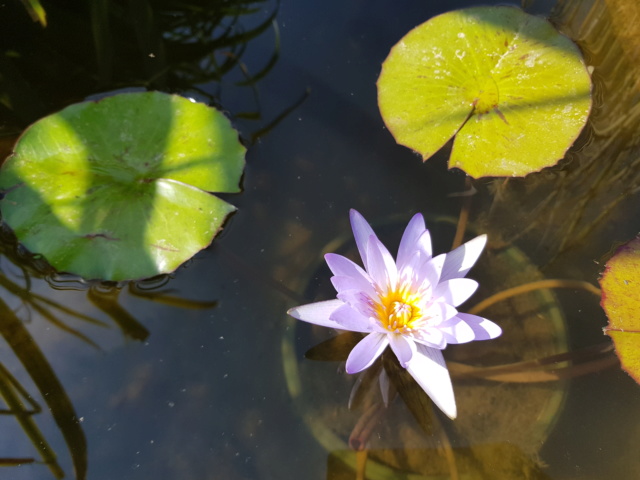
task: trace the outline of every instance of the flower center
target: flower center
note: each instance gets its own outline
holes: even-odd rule
[[[421,311],[417,303],[419,299],[418,295],[413,295],[403,291],[393,291],[379,297],[379,302],[375,307],[377,317],[383,327],[390,332],[399,333],[407,333],[413,329],[422,317]]]

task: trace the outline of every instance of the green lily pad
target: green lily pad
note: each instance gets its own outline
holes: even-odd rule
[[[605,311],[609,320],[608,326],[604,330],[614,341],[616,353],[620,360],[623,369],[640,384],[640,237],[637,237],[617,250],[613,257],[608,261],[600,282],[602,293],[601,304]]]
[[[5,195],[1,205],[3,220],[12,228],[20,242],[31,252],[42,254],[55,269],[89,278],[118,281],[148,277],[174,271],[179,265],[210,244],[226,218],[236,208],[208,192],[238,192],[245,151],[229,121],[220,111],[178,96],[149,92],[116,95],[99,101],[72,105],[35,123],[24,132],[11,155],[0,170],[0,187]]]
[[[398,143],[417,151],[427,160],[455,136],[448,168],[458,167],[473,177],[492,176],[522,176],[556,163],[573,143],[585,124],[591,108],[591,81],[579,50],[571,40],[557,32],[547,20],[527,14],[515,7],[476,7],[449,12],[435,17],[412,30],[394,46],[384,63],[378,83],[378,101],[381,114],[388,128]]]

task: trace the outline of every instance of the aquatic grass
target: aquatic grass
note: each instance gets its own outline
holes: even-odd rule
[[[63,436],[71,457],[77,480],[85,480],[87,471],[87,445],[85,436],[72,403],[45,356],[22,322],[4,301],[0,300],[0,333],[24,367],[38,389],[59,429]],[[31,437],[37,433],[30,421],[25,421],[26,433]],[[59,469],[56,463],[48,463],[56,473]],[[46,457],[51,459],[52,452]]]
[[[55,451],[50,445],[33,419],[33,415],[41,413],[41,408],[9,371],[0,362],[0,395],[8,407],[8,410],[1,410],[0,414],[10,415],[15,417],[24,432],[40,455],[43,463],[47,466],[54,477],[60,479],[64,477],[64,472],[58,462]],[[24,465],[35,462],[34,458],[15,458],[12,462],[5,464],[12,466]],[[3,466],[4,459],[0,459],[0,467]],[[30,407],[25,407],[25,401]]]

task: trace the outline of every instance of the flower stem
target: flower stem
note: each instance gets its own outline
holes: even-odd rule
[[[607,341],[600,344],[588,347],[572,352],[566,352],[532,360],[494,366],[480,367],[454,362],[448,362],[448,368],[453,378],[480,378],[493,381],[515,383],[535,383],[548,382],[580,376],[603,370],[618,364],[618,358],[612,354],[614,349],[611,342]]]
[[[349,445],[353,450],[358,451],[365,450],[372,432],[386,410],[386,407],[381,403],[375,403],[368,407],[358,421],[353,429],[349,439]]]
[[[521,294],[541,289],[558,288],[564,288],[583,289],[590,292],[599,297],[601,296],[601,290],[589,282],[578,280],[554,279],[548,279],[532,282],[504,290],[493,295],[480,302],[467,312],[471,314],[477,314],[498,302]]]
[[[450,480],[459,480],[459,475],[454,451],[451,442],[443,425],[437,415],[432,415],[432,420],[436,426],[437,434],[440,438],[442,448],[449,470]]]
[[[471,200],[471,195],[464,197],[462,204],[461,211],[459,216],[455,234],[451,249],[452,250],[456,248],[461,245],[463,240],[469,215]],[[470,177],[467,177],[465,181],[465,186],[467,190],[472,190],[473,188]]]

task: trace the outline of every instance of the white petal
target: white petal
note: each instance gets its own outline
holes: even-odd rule
[[[417,244],[417,248],[424,254],[424,258],[427,259],[432,257],[432,244],[430,234],[428,230],[425,230],[418,240]]]
[[[300,306],[289,309],[287,313],[291,316],[299,320],[318,325],[338,329],[345,329],[339,324],[329,318],[338,308],[346,304],[340,300],[335,299],[331,300],[313,303]]]
[[[384,245],[380,242],[376,236],[372,235],[369,239],[367,247],[368,268],[367,271],[377,286],[383,287],[395,287],[397,279],[397,269],[394,261],[391,255]]]
[[[440,349],[444,349],[447,345],[447,341],[443,332],[439,328],[434,327],[430,328],[424,329],[414,332],[413,340],[418,343],[431,348]]]
[[[359,290],[346,290],[337,294],[337,298],[356,310],[362,315],[367,318],[376,317],[377,313],[372,305],[372,300],[365,294]]]
[[[424,284],[425,282],[435,287],[440,280],[442,271],[446,260],[446,254],[441,254],[430,259],[420,266],[418,270],[418,279]]]
[[[421,387],[440,409],[449,417],[454,420],[457,415],[457,410],[451,380],[441,351],[421,345],[417,345],[417,350],[416,354],[406,369]]]
[[[475,315],[464,313],[458,313],[457,316],[471,327],[475,334],[475,340],[486,340],[493,339],[501,335],[502,329],[495,323],[487,319]]]
[[[487,241],[487,235],[480,235],[455,249],[453,251],[446,254],[446,259],[440,280],[442,281],[454,278],[459,278],[464,277],[475,263],[480,255]]]
[[[413,341],[402,336],[402,335],[397,334],[390,336],[390,345],[398,360],[400,364],[403,368],[407,368],[407,366],[413,357],[416,350],[416,346]]]
[[[335,310],[333,312],[330,316],[330,320],[338,324],[340,329],[359,332],[370,332],[374,330],[372,322],[369,317],[363,315],[356,309],[348,305],[343,304],[342,306]]]
[[[330,280],[334,287],[338,293],[349,290],[355,290],[360,291],[359,287],[358,282],[351,277],[343,276],[332,276]]]
[[[372,285],[361,278],[357,278],[339,275],[331,277],[331,282],[338,293],[349,290],[355,290],[367,295],[370,298],[376,296],[376,292]]]
[[[476,334],[473,328],[468,324],[457,316],[456,316],[437,328],[443,333],[447,343],[454,344],[466,343],[476,339]]]
[[[402,269],[409,260],[415,251],[417,242],[420,237],[426,230],[424,219],[422,215],[418,213],[412,217],[405,230],[402,237],[398,251],[397,260],[398,269]]]
[[[370,237],[375,234],[371,227],[361,214],[352,208],[350,211],[350,220],[355,240],[361,257],[366,270],[368,271],[367,246]]]
[[[357,373],[369,367],[382,353],[389,343],[388,335],[381,333],[370,333],[355,346],[350,353],[346,363],[346,369],[347,373]]]
[[[454,306],[458,306],[469,298],[478,289],[478,283],[473,280],[465,278],[455,278],[438,283],[433,292],[433,298],[437,301],[442,301]]]
[[[371,279],[364,269],[344,256],[332,253],[327,253],[324,258],[332,272],[336,276],[347,276],[356,279],[364,284],[371,284]]]
[[[401,268],[398,265],[398,278],[399,282],[409,282],[413,289],[418,289],[423,280],[419,276],[419,269],[425,262],[425,256],[421,251],[415,250],[411,256],[407,258]]]
[[[432,325],[437,326],[443,322],[445,322],[458,314],[458,310],[449,304],[441,302],[435,302],[430,304],[427,308],[423,310],[423,316],[429,318],[429,324]]]

